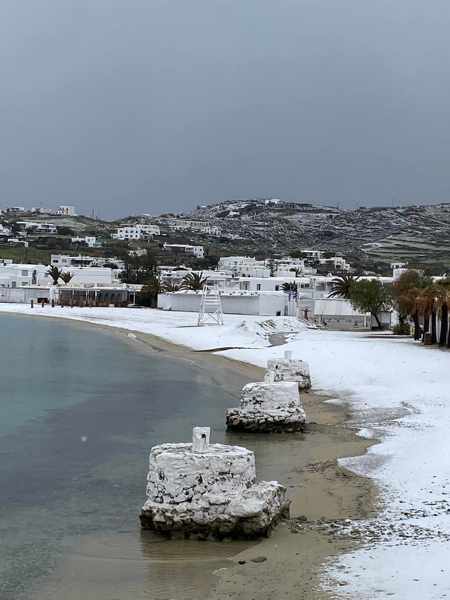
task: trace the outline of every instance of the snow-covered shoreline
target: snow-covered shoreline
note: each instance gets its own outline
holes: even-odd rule
[[[365,435],[377,436],[382,442],[371,447],[365,456],[344,460],[346,466],[375,479],[383,493],[385,506],[375,525],[384,533],[375,540],[367,536],[367,544],[352,554],[344,555],[328,569],[325,585],[333,585],[333,579],[339,579],[343,585],[333,592],[341,597],[366,599],[387,597],[430,600],[450,596],[450,442],[447,435],[450,422],[450,353],[434,348],[426,348],[407,339],[381,339],[364,334],[310,330],[293,319],[226,315],[224,327],[196,327],[196,314],[134,309],[99,308],[46,308],[1,304],[0,313],[15,313],[71,319],[155,335],[167,341],[200,350],[230,348],[219,352],[223,356],[263,367],[268,359],[282,357],[284,350],[291,350],[294,356],[310,363],[314,389],[350,400],[355,413],[355,423]],[[268,338],[270,333],[289,334],[287,345],[271,347]]]

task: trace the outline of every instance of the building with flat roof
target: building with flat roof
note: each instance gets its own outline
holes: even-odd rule
[[[198,246],[183,244],[170,244],[164,243],[163,249],[174,253],[182,253],[193,256],[197,258],[204,258],[204,246]]]

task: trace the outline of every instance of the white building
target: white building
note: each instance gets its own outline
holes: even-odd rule
[[[66,205],[60,205],[57,210],[57,214],[63,216],[75,216],[77,215],[76,210],[74,206]]]
[[[4,237],[8,236],[11,236],[11,229],[4,225],[0,224],[0,236]]]
[[[70,273],[74,276],[70,282],[70,286],[96,287],[103,286],[111,286],[119,284],[118,270],[104,267],[77,267],[71,269]]]
[[[227,257],[221,257],[218,264],[218,268],[219,270],[231,272],[234,276],[245,277],[270,277],[270,268],[267,266],[266,261],[257,261],[254,257],[242,256],[229,256]]]
[[[396,281],[400,278],[402,274],[408,271],[408,267],[407,263],[401,262],[397,262],[395,263],[391,263],[391,267],[393,275],[393,280]]]
[[[51,254],[51,265],[54,265],[63,270],[71,270],[75,267],[100,267],[115,268],[120,271],[125,269],[125,265],[124,261],[115,257],[103,257],[93,256],[77,255],[73,256],[69,255],[63,255]]]
[[[0,265],[0,288],[14,288],[35,286],[48,287],[52,285],[53,281],[48,272],[49,268],[47,265],[33,264],[14,264]],[[72,267],[69,269],[60,269],[70,272],[73,276],[70,285],[87,287],[107,285],[118,285],[118,271],[110,268],[100,267]]]
[[[72,237],[71,241],[73,242],[71,243],[81,243],[91,248],[97,247],[101,245],[99,241],[97,240],[96,236],[86,236],[82,237]]]
[[[176,253],[182,253],[193,256],[197,258],[204,258],[204,246],[198,246],[182,244],[170,244],[164,243],[163,249],[168,251]]]
[[[319,264],[326,266],[328,265],[331,271],[347,271],[347,272],[351,270],[351,266],[343,257],[337,256],[326,258],[319,258]]]
[[[25,231],[29,232],[38,233],[57,234],[57,226],[52,223],[32,221],[17,221],[17,225],[24,229]]]
[[[159,226],[151,224],[135,224],[131,225],[123,225],[117,228],[116,232],[111,235],[112,239],[115,239],[123,241],[134,240],[139,240],[154,236],[155,235],[160,235],[160,230]]]
[[[24,207],[20,206],[15,206],[11,207],[7,207],[3,209],[2,208],[2,213],[11,214],[15,214],[26,213],[27,211],[28,210]]]
[[[0,264],[0,288],[9,288],[28,287],[32,285],[43,285],[47,286],[51,280],[47,274],[48,268],[46,265],[27,264],[20,264],[11,263],[7,264]]]
[[[288,310],[287,306],[288,302],[287,295],[282,293],[254,293],[238,291],[223,291],[221,295],[222,306],[224,314],[260,315],[271,316],[283,316],[288,314]],[[185,291],[181,292],[158,294],[158,309],[167,310],[193,312],[198,312],[200,306],[201,292]]]
[[[324,255],[324,251],[307,249],[301,251],[305,258],[312,260],[320,260],[323,256]]]
[[[216,286],[221,289],[233,289],[238,290],[238,281],[233,277],[231,273],[209,270],[195,271],[186,267],[181,268],[173,267],[160,267],[159,270],[161,281],[165,283],[171,283],[175,285],[181,285],[183,278],[190,273],[195,274],[199,274],[203,279],[207,279],[208,284],[212,286]]]
[[[170,219],[165,221],[169,229],[176,231],[184,231],[188,230],[193,231],[207,235],[214,236],[221,236],[221,229],[217,226],[211,225],[206,221],[197,220],[175,219]]]

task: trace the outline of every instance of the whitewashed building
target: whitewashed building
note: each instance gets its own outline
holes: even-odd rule
[[[28,232],[39,233],[53,234],[57,234],[57,226],[53,223],[34,221],[17,221],[17,225],[23,229]]]
[[[217,226],[209,224],[207,221],[198,220],[176,219],[170,219],[165,221],[170,230],[177,231],[192,231],[203,234],[217,237],[221,235],[221,229]]]
[[[80,255],[51,254],[51,264],[63,270],[70,270],[76,267],[106,267],[119,270],[120,271],[125,269],[125,264],[123,260],[115,257],[104,257]]]
[[[13,264],[0,265],[0,288],[14,288],[35,286],[48,287],[52,285],[54,280],[48,275],[49,266],[40,264]],[[73,267],[60,269],[69,272],[73,275],[70,285],[81,286],[100,286],[104,285],[109,286],[119,284],[118,271],[110,268],[94,267]]]
[[[239,277],[270,277],[270,268],[267,266],[266,261],[257,261],[254,257],[244,256],[229,256],[225,257],[220,257],[218,265],[218,269],[224,271],[228,271]]]
[[[123,241],[136,240],[146,239],[155,235],[160,235],[160,229],[158,225],[150,224],[141,224],[137,224],[129,225],[123,225],[117,228],[115,232],[111,234],[112,239],[115,239]]]
[[[20,264],[11,263],[7,264],[0,264],[0,288],[11,288],[28,287],[32,285],[41,285],[45,286],[49,285],[51,280],[47,274],[48,268],[46,265],[27,264]]]
[[[11,229],[6,226],[2,224],[0,224],[0,237],[6,237],[11,236]]]
[[[72,237],[71,241],[73,242],[71,243],[81,243],[91,248],[97,247],[101,245],[96,236],[85,236],[81,237]]]
[[[175,285],[180,285],[185,276],[191,273],[201,275],[202,278],[207,280],[209,286],[216,286],[220,289],[238,289],[238,281],[229,273],[221,271],[205,270],[197,271],[184,267],[159,267],[159,271],[162,283],[171,283]]]
[[[75,207],[71,205],[60,205],[56,211],[58,215],[65,216],[75,216],[77,215]]]
[[[282,293],[259,293],[225,290],[220,295],[224,314],[258,315],[265,316],[283,316],[288,314],[288,302],[287,295]],[[200,308],[201,292],[185,291],[180,292],[164,293],[158,295],[158,308],[164,310],[194,312],[198,312]]]
[[[204,258],[204,246],[199,246],[184,244],[170,244],[164,243],[163,249],[174,253],[182,253],[193,256],[197,258]]]

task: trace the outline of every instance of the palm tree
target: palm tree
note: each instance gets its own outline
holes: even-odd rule
[[[437,285],[439,292],[437,296],[437,302],[440,314],[440,327],[438,344],[442,347],[447,345],[450,348],[449,321],[450,283],[450,279],[442,279]]]
[[[181,285],[170,281],[162,284],[161,289],[161,291],[166,292],[176,292],[180,290],[181,289]]]
[[[350,299],[350,289],[353,284],[359,279],[359,276],[355,276],[350,274],[343,274],[334,278],[331,283],[331,290],[332,290],[328,296],[330,298],[339,298]]]
[[[48,275],[52,278],[54,286],[58,284],[58,280],[60,279],[62,275],[62,271],[57,267],[54,265],[49,265],[49,270],[48,268],[47,275]]]
[[[393,297],[395,301],[395,305],[399,314],[399,325],[405,324],[408,318],[412,319],[414,323],[414,339],[419,340],[421,336],[420,320],[420,316],[424,315],[428,302],[423,296],[424,289],[431,285],[431,280],[425,277],[416,270],[411,269],[406,271],[393,283],[392,287]]]
[[[159,275],[153,273],[146,281],[141,290],[136,297],[136,303],[143,306],[156,307],[157,305],[158,294],[162,291],[162,286],[160,280]]]
[[[191,272],[186,275],[185,276],[182,281],[182,287],[185,289],[197,291],[202,290],[205,285],[207,284],[208,278],[203,276],[203,272],[199,273],[195,273]]]
[[[440,294],[439,286],[432,284],[421,290],[417,300],[418,311],[423,317],[423,335],[422,340],[425,341],[425,337],[427,333],[431,333],[431,344],[437,343],[437,318],[438,298]],[[431,332],[430,331],[430,325],[431,327]]]
[[[449,297],[447,292],[439,301],[440,307],[440,317],[441,324],[439,338],[439,346],[443,347],[447,344],[448,340],[449,313],[448,308],[448,303]]]
[[[74,275],[69,272],[61,272],[60,277],[66,286],[71,281]]]

